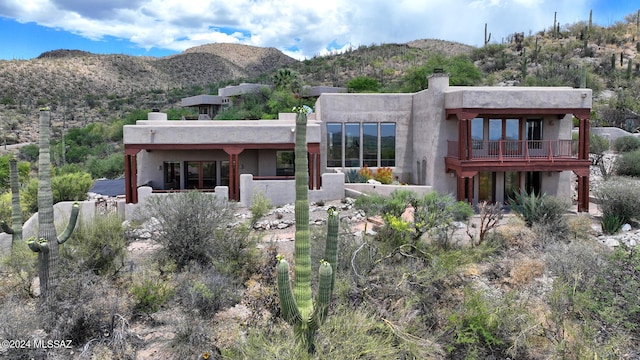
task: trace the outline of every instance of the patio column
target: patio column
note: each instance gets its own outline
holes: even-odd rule
[[[125,174],[125,203],[131,203],[136,204],[138,203],[137,182],[137,154],[141,149],[127,149],[125,144],[124,166]]]
[[[477,117],[479,113],[461,112],[457,114],[458,118],[458,152],[460,160],[468,160],[472,158],[471,143],[471,120]]]
[[[229,199],[233,200],[238,201],[240,200],[239,177],[239,154],[245,149],[238,146],[226,146],[222,148],[229,156]]]
[[[590,115],[589,111],[582,111],[573,115],[579,119],[579,135],[578,154],[578,158],[582,160],[589,160],[590,121]],[[589,212],[589,198],[590,194],[589,183],[589,168],[578,171],[574,171],[578,177],[578,188],[577,190],[578,196],[577,203],[579,212]]]
[[[321,186],[320,181],[320,147],[319,143],[308,143],[308,153],[309,175],[309,190],[320,189]]]

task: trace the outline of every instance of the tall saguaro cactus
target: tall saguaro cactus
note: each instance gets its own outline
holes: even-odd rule
[[[12,248],[22,240],[22,229],[23,225],[22,218],[22,212],[20,204],[19,183],[17,160],[13,159],[9,160],[10,172],[10,184],[12,195],[11,199],[12,211],[12,226],[10,227],[4,222],[0,223],[2,230],[6,233],[12,235]]]
[[[58,280],[58,271],[59,249],[58,245],[63,243],[71,236],[77,221],[79,210],[79,204],[75,203],[72,208],[69,222],[65,231],[59,237],[56,232],[54,221],[53,196],[51,184],[50,145],[50,114],[48,109],[41,109],[39,121],[39,150],[38,173],[38,235],[37,240],[32,238],[27,241],[31,250],[38,253],[39,278],[41,294],[46,298],[54,289]]]
[[[315,352],[314,338],[316,332],[326,318],[334,284],[335,272],[337,257],[337,244],[339,221],[338,211],[331,207],[328,212],[328,225],[325,259],[321,261],[319,272],[319,283],[315,301],[312,300],[312,292],[310,279],[311,271],[311,264],[309,248],[309,237],[308,166],[306,136],[307,113],[303,109],[299,109],[296,118],[295,167],[295,177],[296,197],[294,210],[296,227],[295,236],[295,262],[294,266],[295,276],[293,290],[289,276],[289,264],[282,256],[278,256],[277,273],[277,278],[281,309],[285,320],[294,327],[294,333],[296,340],[305,344],[309,353]]]

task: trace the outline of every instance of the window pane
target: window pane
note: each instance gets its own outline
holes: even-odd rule
[[[505,140],[519,140],[519,119],[506,119],[505,122],[506,122],[505,129]]]
[[[489,140],[493,140],[493,141],[502,139],[502,119],[490,119],[489,122]]]
[[[342,167],[342,123],[327,123],[327,167]]]
[[[220,170],[221,170],[221,174],[220,185],[223,186],[229,186],[229,162],[230,161],[226,160],[225,161],[221,161]]]
[[[291,176],[295,175],[294,158],[294,151],[276,151],[276,176]]]
[[[203,162],[202,165],[203,178],[202,179],[202,188],[207,189],[211,189],[215,188],[216,184],[216,162]]]
[[[380,123],[380,132],[381,140],[380,138],[381,154],[381,166],[387,167],[391,167],[395,166],[396,144],[396,123]]]
[[[345,167],[360,167],[360,123],[345,123]]]
[[[164,170],[164,190],[180,189],[180,162],[164,162],[163,166]]]
[[[378,123],[363,123],[363,165],[367,165],[373,167],[378,167]]]
[[[200,166],[200,162],[187,162],[186,171],[187,169],[187,174],[185,188],[188,189],[197,189],[199,186],[199,178]]]
[[[472,140],[476,141],[480,141],[484,140],[484,119],[482,118],[474,118],[471,123],[472,127],[471,134]]]

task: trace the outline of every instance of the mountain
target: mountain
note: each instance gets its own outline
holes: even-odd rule
[[[403,77],[411,69],[422,65],[435,54],[447,56],[463,55],[469,57],[482,74],[481,84],[498,85],[580,86],[584,79],[595,95],[594,108],[598,107],[596,122],[604,121],[616,125],[628,122],[628,114],[640,113],[640,71],[637,55],[640,51],[640,26],[632,16],[607,27],[591,26],[585,21],[567,25],[558,30],[514,34],[497,43],[476,47],[444,40],[420,39],[401,44],[377,44],[352,48],[345,51],[298,61],[275,49],[235,44],[208,44],[190,48],[179,54],[165,57],[136,57],[119,54],[98,55],[79,50],[55,50],[46,52],[32,60],[0,60],[0,128],[11,137],[8,142],[28,142],[34,139],[38,108],[48,105],[52,110],[53,126],[80,126],[92,122],[107,121],[136,109],[160,108],[165,110],[179,107],[180,98],[203,93],[216,94],[218,88],[242,82],[271,83],[271,77],[276,70],[286,67],[298,72],[302,84],[344,86],[352,79],[359,76],[375,78],[384,91],[400,91]]]

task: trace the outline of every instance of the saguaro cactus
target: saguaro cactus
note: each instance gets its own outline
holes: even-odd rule
[[[11,199],[12,209],[12,226],[10,227],[4,222],[0,223],[2,230],[6,233],[12,235],[12,248],[22,240],[22,228],[23,224],[22,219],[22,213],[20,204],[19,185],[19,179],[17,161],[16,159],[9,160],[10,172],[10,184],[12,195]]]
[[[63,243],[71,236],[77,221],[79,210],[79,203],[73,205],[68,225],[63,234],[57,237],[54,221],[53,196],[51,185],[50,146],[50,114],[48,109],[41,109],[39,123],[39,151],[38,174],[38,239],[31,238],[27,242],[31,250],[38,253],[39,277],[41,295],[46,298],[56,286],[58,279],[58,269],[59,249],[58,245]]]
[[[321,261],[319,272],[319,283],[315,301],[312,301],[312,293],[310,280],[311,268],[309,245],[308,163],[307,156],[306,131],[307,113],[301,108],[296,117],[295,174],[296,197],[294,210],[296,227],[295,236],[295,262],[294,266],[295,276],[294,285],[292,290],[289,275],[289,264],[282,256],[278,256],[277,273],[277,278],[281,309],[285,320],[294,327],[294,333],[296,340],[305,344],[309,353],[315,352],[314,340],[316,331],[322,324],[326,318],[334,284],[336,262],[337,258],[337,244],[339,221],[338,211],[331,207],[328,212],[328,223],[327,241],[325,251],[325,259]]]

